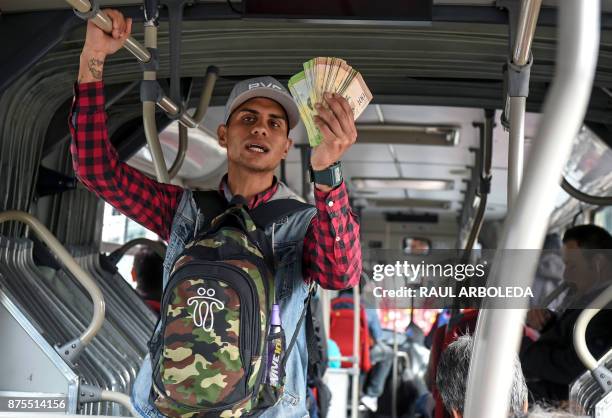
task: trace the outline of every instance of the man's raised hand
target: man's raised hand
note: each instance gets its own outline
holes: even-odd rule
[[[315,116],[314,120],[323,137],[321,143],[312,150],[311,159],[311,166],[316,171],[322,170],[339,161],[345,152],[356,142],[357,136],[357,131],[354,120],[352,110],[347,100],[338,94],[325,93],[324,97],[328,107],[318,103],[316,109],[319,114]]]
[[[131,34],[132,24],[132,19],[124,17],[122,13],[117,10],[111,9],[102,10],[109,18],[112,22],[112,31],[109,35],[99,28],[90,20],[88,21],[85,42],[81,55],[78,82],[82,83],[102,80],[103,67],[106,56],[114,53],[120,49]]]

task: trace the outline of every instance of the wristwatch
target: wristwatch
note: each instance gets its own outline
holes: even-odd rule
[[[334,188],[341,184],[343,180],[340,161],[338,161],[333,164],[325,169],[318,171],[313,170],[312,166],[309,167],[310,181],[318,184],[330,186],[330,187]]]

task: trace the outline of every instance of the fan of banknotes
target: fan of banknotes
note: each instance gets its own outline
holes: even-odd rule
[[[304,70],[289,79],[288,87],[298,106],[301,118],[306,128],[311,148],[319,145],[322,139],[322,135],[315,123],[313,117],[318,113],[313,106],[317,103],[324,103],[323,93],[327,92],[339,94],[347,100],[353,111],[353,115],[355,120],[359,117],[372,99],[372,95],[359,72],[355,70],[342,59],[329,57],[318,57],[303,63]]]

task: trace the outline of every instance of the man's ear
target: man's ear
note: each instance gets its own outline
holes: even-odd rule
[[[221,147],[226,148],[227,148],[227,126],[223,124],[222,124],[218,126],[217,133],[218,137],[218,141]]]
[[[133,267],[132,269],[131,271],[131,275],[133,282],[137,282],[137,278],[136,271]]]
[[[290,149],[293,144],[294,141],[290,138],[287,138],[287,142],[285,148],[282,158],[283,159],[285,159],[287,156]]]

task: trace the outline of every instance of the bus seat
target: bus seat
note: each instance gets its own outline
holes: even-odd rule
[[[336,342],[343,356],[353,356],[353,331],[354,312],[352,307],[353,301],[353,297],[339,297],[331,301],[330,338]],[[363,307],[360,307],[360,340],[359,344],[360,348],[360,369],[366,373],[371,369],[370,352],[370,338],[365,310]],[[342,361],[341,367],[346,368],[351,367],[351,362]],[[341,305],[350,306],[350,308],[336,308]]]

